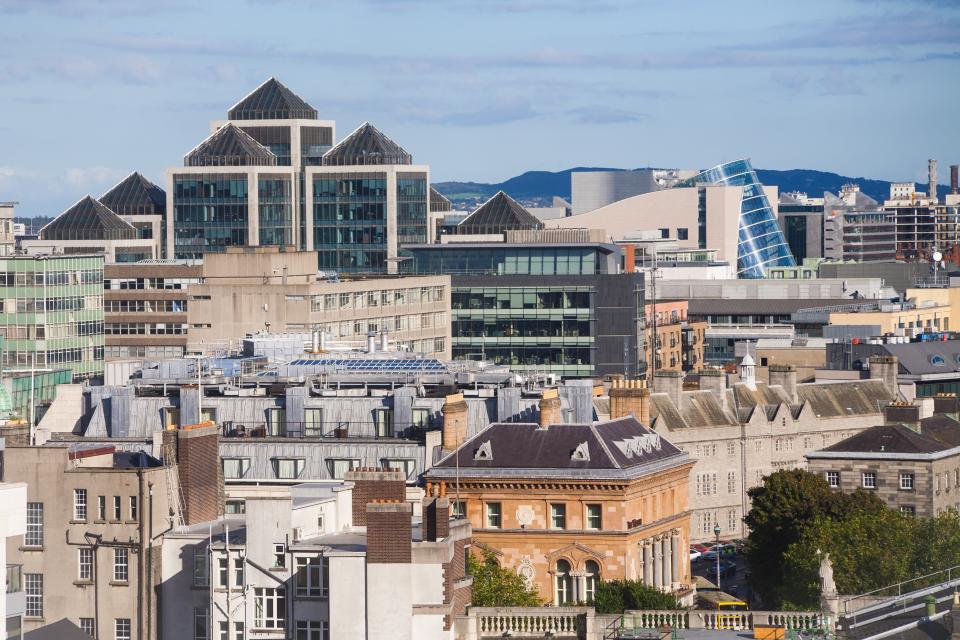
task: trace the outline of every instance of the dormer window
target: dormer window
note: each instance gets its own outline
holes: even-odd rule
[[[586,440],[578,445],[574,450],[571,456],[571,460],[576,461],[588,461],[590,460],[588,444]]]
[[[490,441],[485,441],[476,451],[474,457],[475,460],[492,460],[492,449]]]

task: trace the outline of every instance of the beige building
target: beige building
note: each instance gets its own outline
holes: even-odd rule
[[[323,330],[331,341],[364,346],[370,333],[386,338],[391,348],[443,359],[451,358],[450,276],[356,279],[344,281],[332,281],[318,278],[315,252],[282,251],[275,247],[231,248],[223,253],[205,255],[201,283],[190,287],[187,302],[189,331],[188,348],[194,352],[223,347],[229,340],[238,340],[249,333],[264,330],[278,333]]]
[[[922,299],[915,297],[910,303],[902,305],[895,304],[881,305],[875,310],[830,312],[829,317],[829,325],[871,325],[880,327],[880,334],[894,334],[912,336],[922,332],[935,332],[951,330],[950,320],[952,307],[949,301],[938,300],[936,296],[928,296],[925,290],[920,290]],[[908,290],[916,294],[918,290]]]

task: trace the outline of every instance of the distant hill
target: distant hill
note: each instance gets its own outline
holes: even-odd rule
[[[571,195],[570,173],[576,171],[618,171],[622,169],[593,167],[578,167],[556,172],[540,171],[529,171],[500,183],[454,182],[443,182],[432,185],[454,202],[488,198],[501,189],[516,199],[546,199],[557,196],[569,199]],[[860,177],[842,176],[834,173],[805,169],[777,170],[756,169],[761,183],[778,186],[781,191],[800,191],[808,193],[812,197],[821,197],[824,191],[838,192],[843,184],[858,183],[865,194],[881,202],[888,197],[890,182]],[[948,192],[947,185],[940,185],[937,190],[940,195]],[[927,191],[927,184],[917,183],[917,191]]]

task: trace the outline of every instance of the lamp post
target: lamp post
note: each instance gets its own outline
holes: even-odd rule
[[[716,582],[718,591],[720,591],[720,557],[719,538],[721,530],[719,523],[715,523],[713,531],[716,538],[716,545],[714,549],[716,556]]]

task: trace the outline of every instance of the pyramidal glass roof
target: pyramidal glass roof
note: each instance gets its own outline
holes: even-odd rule
[[[500,191],[463,220],[457,227],[457,234],[474,234],[501,233],[506,230],[516,230],[539,229],[543,228],[543,223],[503,191]]]
[[[362,125],[339,143],[329,150],[322,158],[323,165],[332,166],[371,165],[412,165],[412,156],[401,147],[368,122]]]
[[[39,234],[42,240],[112,240],[133,239],[137,237],[136,229],[99,201],[88,195],[42,228]]]
[[[203,141],[185,157],[185,166],[276,166],[277,158],[270,150],[259,143],[248,134],[232,124],[228,123]]]
[[[164,190],[151,182],[138,172],[134,172],[99,198],[99,202],[119,215],[164,215],[166,208],[166,196]]]
[[[256,89],[241,100],[228,111],[228,119],[233,120],[307,119],[317,120],[318,116],[317,111],[301,98],[277,80],[271,77]]]
[[[432,186],[430,188],[430,198],[429,200],[431,212],[448,212],[452,210],[452,202]]]

